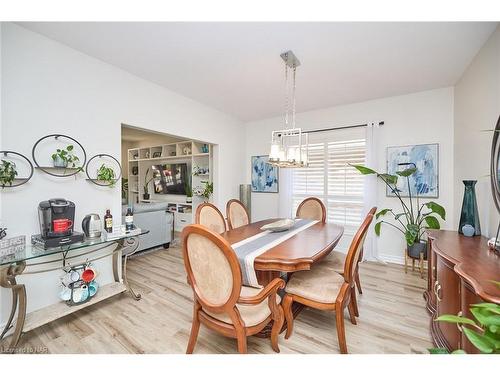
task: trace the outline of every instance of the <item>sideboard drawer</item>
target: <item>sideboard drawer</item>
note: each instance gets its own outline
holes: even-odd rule
[[[191,214],[177,213],[175,215],[175,231],[179,232],[183,230],[185,226],[186,226],[192,223],[192,216]]]

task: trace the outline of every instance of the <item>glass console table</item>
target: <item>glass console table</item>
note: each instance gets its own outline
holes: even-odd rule
[[[135,300],[139,300],[142,296],[134,292],[128,283],[126,270],[128,257],[138,250],[140,236],[150,232],[143,229],[140,234],[126,235],[108,240],[104,237],[88,239],[81,242],[54,248],[44,249],[38,245],[26,244],[24,249],[19,251],[14,254],[0,257],[0,287],[10,289],[12,294],[12,305],[10,315],[0,336],[0,341],[13,329],[12,337],[8,348],[3,348],[3,352],[14,351],[23,332],[27,332],[83,308],[128,290]],[[95,297],[82,305],[69,306],[62,302],[26,314],[27,298],[25,284],[17,284],[16,277],[20,275],[35,274],[64,269],[70,265],[73,267],[112,256],[112,263],[114,283],[108,284],[101,287]],[[18,315],[15,323],[13,323],[16,310]],[[120,269],[123,271],[120,279]]]

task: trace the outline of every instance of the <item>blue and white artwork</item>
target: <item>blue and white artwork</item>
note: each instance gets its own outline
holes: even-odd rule
[[[439,149],[438,144],[424,144],[420,145],[387,147],[387,173],[394,175],[397,171],[401,171],[413,167],[412,162],[416,167],[418,171],[408,178],[412,196],[416,196],[428,198],[437,198],[439,194],[439,172],[438,155]],[[408,197],[408,185],[406,177],[399,177],[398,180],[397,188],[401,196]],[[396,196],[387,186],[386,191],[388,196]],[[399,164],[411,163],[404,165]]]
[[[268,156],[251,156],[251,165],[252,169],[251,176],[251,186],[252,192],[278,193],[278,178],[279,172],[278,168],[267,163],[268,159]]]

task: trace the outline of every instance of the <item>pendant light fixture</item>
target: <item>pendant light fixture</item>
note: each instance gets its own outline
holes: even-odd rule
[[[268,163],[274,166],[285,168],[299,168],[308,166],[308,134],[302,132],[302,128],[295,128],[296,108],[296,70],[300,62],[291,50],[280,55],[284,62],[285,70],[285,115],[284,117],[285,129],[281,130],[276,130],[272,132],[271,148],[269,155]],[[289,79],[290,71],[292,74],[292,84],[289,83]]]

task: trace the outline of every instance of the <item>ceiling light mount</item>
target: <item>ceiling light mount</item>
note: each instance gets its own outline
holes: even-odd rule
[[[288,67],[293,69],[301,65],[300,61],[298,59],[294,53],[290,50],[285,52],[284,52],[280,55],[283,60]]]

